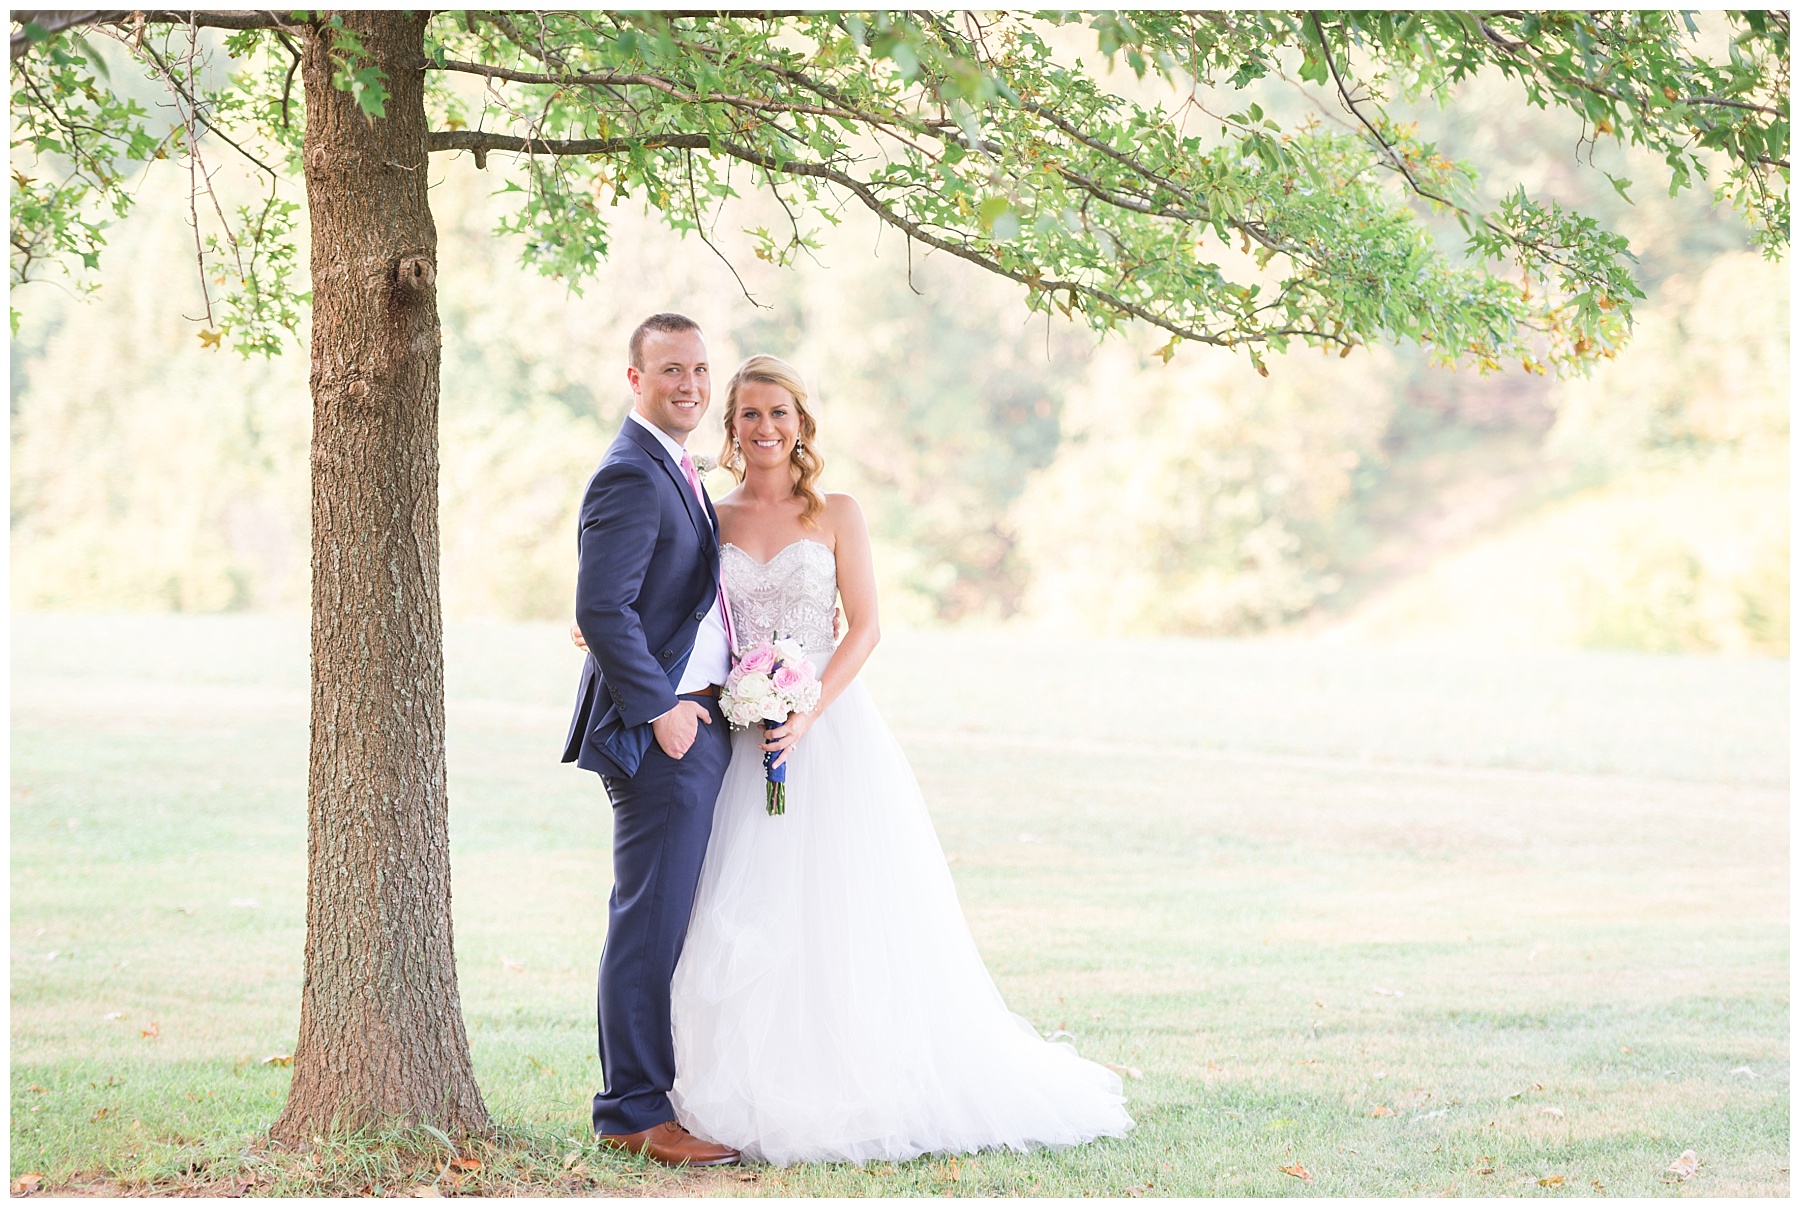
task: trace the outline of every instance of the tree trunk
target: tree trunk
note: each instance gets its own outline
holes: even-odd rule
[[[387,78],[386,116],[366,118],[352,94],[333,87],[332,29],[309,34],[302,61],[307,115],[303,150],[312,239],[312,599],[307,931],[300,1025],[290,1097],[271,1135],[289,1143],[389,1120],[429,1124],[455,1135],[487,1130],[488,1119],[473,1074],[460,1005],[452,941],[437,504],[437,429],[440,331],[435,300],[435,230],[429,207],[422,83],[424,13],[345,11],[341,15]]]

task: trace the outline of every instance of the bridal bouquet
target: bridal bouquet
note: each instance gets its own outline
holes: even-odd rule
[[[801,643],[786,637],[762,641],[740,653],[723,687],[720,704],[728,723],[740,729],[758,721],[765,731],[782,725],[794,712],[808,712],[817,706],[822,688]],[[764,752],[767,811],[771,816],[785,814],[787,764],[773,766],[778,753]]]

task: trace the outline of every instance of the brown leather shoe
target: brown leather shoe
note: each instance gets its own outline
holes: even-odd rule
[[[633,1154],[643,1154],[664,1165],[702,1167],[739,1163],[741,1156],[736,1150],[698,1138],[673,1120],[636,1133],[619,1135],[600,1134],[597,1139],[606,1144]]]

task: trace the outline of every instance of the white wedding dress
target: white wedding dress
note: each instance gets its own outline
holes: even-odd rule
[[[860,682],[851,682],[789,754],[786,814],[767,815],[758,728],[735,733],[687,939],[672,984],[672,1006],[677,1075],[671,1096],[681,1123],[699,1136],[735,1147],[749,1160],[783,1166],[799,1162],[906,1160],[922,1154],[1072,1145],[1131,1129],[1119,1077],[1060,1043],[1049,1043],[1006,1008],[973,943],[919,788],[900,748]],[[835,554],[822,543],[802,539],[762,565],[734,546],[724,546],[724,574],[738,641],[745,644],[777,633],[801,640],[820,672],[829,658],[836,595]]]

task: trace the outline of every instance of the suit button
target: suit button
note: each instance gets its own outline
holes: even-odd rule
[[[703,620],[706,614],[706,608],[701,608],[696,611],[695,616],[695,620]]]
[[[674,652],[671,650],[664,650],[661,656],[664,660],[674,658]]]

